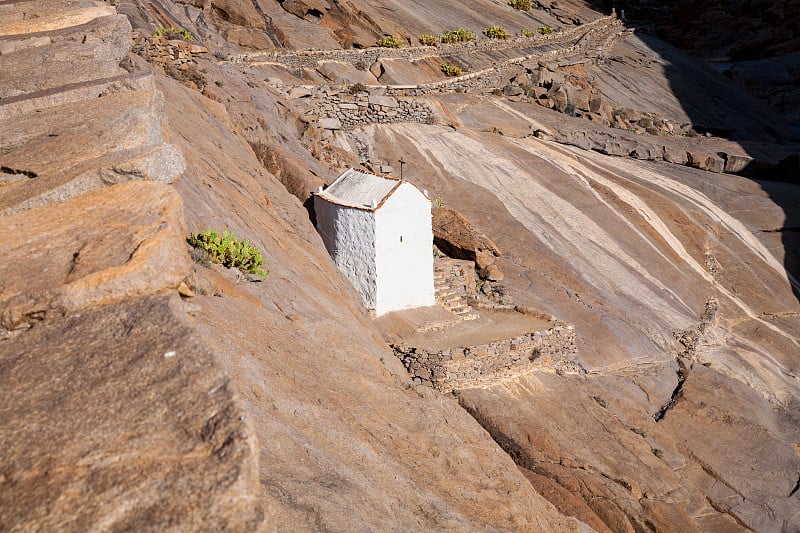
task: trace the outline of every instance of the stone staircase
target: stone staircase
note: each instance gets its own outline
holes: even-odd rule
[[[166,142],[163,136],[163,96],[157,87],[149,66],[129,61],[132,44],[130,22],[107,3],[66,0],[11,0],[0,2],[0,72],[13,74],[0,77],[0,215],[7,215],[58,202],[117,183],[134,180],[144,180],[171,183],[186,169],[184,159],[178,150]]]
[[[434,262],[434,284],[437,303],[456,316],[461,320],[473,320],[479,318],[478,314],[467,302],[469,291],[468,285],[474,278],[474,264],[470,261],[458,260],[447,258],[436,258]]]

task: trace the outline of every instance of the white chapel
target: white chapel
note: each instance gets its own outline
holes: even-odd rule
[[[391,177],[378,176],[350,168],[338,177],[328,188],[314,195],[314,205],[318,230],[326,247],[340,270],[346,275],[361,295],[366,306],[375,310],[376,317],[396,310],[435,305],[433,274],[431,202],[413,183]]]

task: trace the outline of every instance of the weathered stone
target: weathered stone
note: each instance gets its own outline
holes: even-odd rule
[[[483,251],[494,256],[500,256],[500,251],[491,239],[475,227],[464,217],[454,210],[446,208],[435,208],[432,210],[433,216],[433,223],[434,241],[437,246],[451,257],[475,261],[477,252]]]
[[[320,61],[317,65],[317,71],[330,81],[336,83],[344,83],[353,84],[360,83],[366,85],[378,84],[376,78],[369,72],[356,69],[351,63],[340,61]]]
[[[739,173],[746,169],[754,160],[752,157],[742,154],[720,153],[717,154],[724,159],[724,172],[729,173]]]
[[[501,281],[504,279],[504,275],[497,265],[491,264],[484,270],[483,275],[485,278],[491,281]]]
[[[502,90],[503,94],[508,97],[514,96],[518,96],[524,94],[524,90],[518,85],[505,85]]]
[[[681,165],[685,165],[688,161],[688,157],[687,153],[685,149],[681,147],[677,147],[669,145],[664,145],[662,151],[662,156],[664,160],[669,162],[674,163]]]
[[[60,316],[49,316],[35,327],[1,343],[0,355],[0,412],[0,445],[3,449],[0,498],[4,526],[26,530],[90,530],[94,529],[151,530],[169,526],[186,531],[204,529],[254,531],[265,528],[267,513],[259,492],[255,434],[215,357],[197,341],[181,315],[178,295],[133,298]],[[107,233],[106,244],[115,247],[113,233]],[[83,267],[80,257],[74,261],[80,271]]]
[[[37,313],[78,309],[137,295],[153,293],[166,288],[176,289],[189,272],[189,260],[184,239],[186,233],[183,223],[182,201],[171,187],[145,182],[130,182],[83,195],[55,206],[29,210],[13,216],[0,217],[0,233],[17,237],[8,243],[4,252],[6,259],[0,266],[0,277],[4,281],[0,298],[0,306],[7,312],[13,312],[29,323]],[[27,265],[26,269],[15,268],[21,261]],[[37,271],[37,276],[29,276],[30,271]],[[17,324],[3,324],[8,329]]]
[[[724,172],[725,163],[722,158],[715,154],[692,150],[687,151],[688,165],[697,168],[717,173],[721,173]]]
[[[264,28],[266,27],[266,22],[263,15],[258,12],[253,3],[247,0],[211,0],[212,7],[219,12],[223,13],[223,17],[228,21],[236,25]]]
[[[319,124],[320,127],[327,130],[338,130],[342,128],[342,124],[341,119],[330,117],[320,119]]]
[[[110,5],[104,5],[100,3],[87,4],[83,2],[64,0],[33,0],[24,3],[24,9],[20,9],[18,2],[0,4],[0,36],[32,33],[50,31],[79,26],[97,18],[116,14],[115,8]]]
[[[396,108],[399,106],[398,102],[395,98],[390,96],[386,96],[374,95],[370,94],[369,99],[369,104],[373,105],[377,105],[389,108]]]
[[[119,66],[120,61],[127,55],[131,47],[131,40],[119,37],[129,35],[131,28],[126,16],[116,15],[94,20],[82,28],[84,32],[77,32],[67,29],[48,37],[51,43],[26,49],[23,53],[0,55],[0,72],[14,72],[15,76],[0,76],[0,98],[43,90],[70,84],[117,76],[126,72]]]
[[[52,42],[49,36],[43,36],[41,37],[35,37],[25,38],[18,40],[4,41],[0,41],[0,56],[32,48],[49,45]]]
[[[292,99],[304,98],[312,96],[313,92],[311,87],[303,86],[293,86],[289,91],[289,98]]]

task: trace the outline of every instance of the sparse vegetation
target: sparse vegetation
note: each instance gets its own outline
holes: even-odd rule
[[[440,66],[441,71],[448,76],[455,77],[460,76],[464,73],[460,67],[450,64],[442,63]]]
[[[436,195],[433,201],[433,203],[434,207],[439,208],[443,208],[445,207],[445,203],[441,196]]]
[[[389,35],[381,39],[376,42],[376,45],[380,47],[393,48],[401,48],[403,44],[401,40],[393,35]]]
[[[348,90],[349,94],[354,95],[358,94],[358,93],[366,91],[367,89],[365,85],[359,82],[350,86]]]
[[[509,0],[508,5],[517,10],[527,11],[531,9],[531,0]]]
[[[509,35],[508,31],[504,27],[495,25],[484,29],[482,33],[487,37],[495,39],[508,39]]]
[[[556,29],[549,26],[542,26],[538,27],[537,32],[542,35],[546,35],[554,33]]]
[[[192,41],[193,37],[189,31],[182,28],[177,28],[172,26],[168,28],[160,27],[154,32],[153,36],[158,37],[164,37],[170,40],[176,40],[178,39],[186,41]]]
[[[475,37],[473,33],[467,30],[461,29],[457,29],[445,32],[440,36],[440,41],[443,43],[447,43],[466,42],[474,40]]]
[[[244,272],[266,277],[269,272],[261,268],[265,263],[258,248],[251,245],[247,239],[242,242],[235,238],[235,233],[224,230],[221,235],[215,230],[207,229],[200,233],[193,233],[186,240],[192,246],[202,250],[207,254],[211,262],[221,264],[228,268],[234,267]]]
[[[534,34],[531,30],[525,29],[521,29],[520,32],[524,37],[530,38],[534,36]]]
[[[429,46],[437,46],[439,41],[438,41],[437,37],[436,37],[432,35],[424,34],[420,37],[420,41],[422,45]]]

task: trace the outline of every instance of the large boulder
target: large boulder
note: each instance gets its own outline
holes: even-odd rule
[[[377,79],[370,72],[359,70],[350,63],[338,61],[320,61],[317,66],[317,71],[333,83],[346,84],[354,84],[359,83],[367,85],[373,85],[377,84]]]
[[[475,261],[479,269],[483,269],[494,263],[494,259],[502,255],[494,242],[486,235],[475,227],[463,216],[455,210],[446,208],[433,208],[432,213],[432,220],[435,245],[450,257]]]

